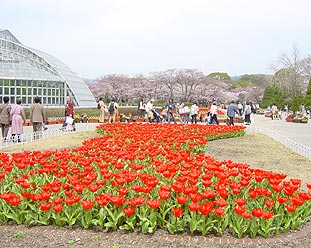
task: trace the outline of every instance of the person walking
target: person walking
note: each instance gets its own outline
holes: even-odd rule
[[[64,122],[61,129],[62,130],[64,131],[67,125],[70,124],[71,124],[72,128],[72,131],[76,131],[76,128],[74,118],[74,107],[72,102],[69,96],[66,97],[65,113],[65,117]],[[66,118],[69,117],[71,118]]]
[[[22,142],[22,138],[21,136],[23,133],[23,123],[27,122],[26,121],[26,117],[25,114],[24,109],[21,104],[23,104],[22,103],[21,99],[17,99],[16,104],[11,107],[10,114],[12,121],[12,138],[13,142]]]
[[[251,106],[249,102],[247,102],[245,106],[245,112],[244,110],[245,119],[245,123],[246,125],[250,125],[251,121],[250,117],[252,112]]]
[[[210,111],[209,115],[210,113],[210,122],[208,123],[213,124],[219,124],[219,122],[217,116],[217,108],[218,110],[216,103],[217,102],[213,102],[213,105],[212,103],[209,113]]]
[[[229,119],[228,125],[233,125],[234,127],[234,120],[235,114],[239,114],[239,112],[236,106],[234,101],[231,101],[231,102],[227,108],[227,115]]]
[[[8,96],[4,96],[3,99],[3,103],[4,104],[0,105],[0,121],[2,133],[2,137],[4,142],[8,141],[9,140],[7,136],[8,136],[8,134],[10,126],[10,110],[11,108],[9,104],[9,98]]]
[[[278,109],[275,103],[274,102],[271,108],[271,116],[272,120],[274,120],[278,118]]]
[[[145,118],[146,110],[146,105],[143,100],[144,99],[140,99],[140,102],[138,104],[138,108],[137,110],[139,117],[143,118],[144,116]]]
[[[185,124],[186,124],[186,111],[185,104],[182,102],[181,102],[178,108],[179,119],[180,123]]]
[[[109,123],[111,123],[115,122],[116,116],[117,116],[118,106],[116,102],[115,101],[111,101],[108,106],[109,118]]]
[[[197,117],[199,109],[196,102],[194,102],[190,109],[191,121],[192,124],[195,124],[193,123],[197,124]]]
[[[99,100],[98,104],[100,113],[99,122],[100,123],[104,123],[105,121],[105,113],[108,112],[107,106],[105,104],[102,97],[100,97]]]
[[[173,113],[175,109],[176,108],[175,103],[174,103],[172,98],[171,97],[166,105],[167,113],[167,120],[169,124],[172,117],[172,121],[176,124],[176,119],[175,121],[174,113]]]
[[[238,102],[237,108],[238,112],[239,115],[242,116],[243,110],[243,106],[241,102]]]
[[[41,138],[43,126],[42,124],[46,122],[47,119],[46,116],[45,110],[42,104],[41,105],[41,100],[37,95],[34,99],[34,104],[31,106],[30,111],[30,121],[31,121],[33,125],[34,139],[38,139]]]
[[[153,105],[154,99],[151,99],[147,102],[146,107],[146,113],[148,122],[150,123],[152,122],[154,118],[152,110],[153,110]]]

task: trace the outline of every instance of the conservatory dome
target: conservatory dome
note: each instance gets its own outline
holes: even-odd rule
[[[30,106],[33,102],[34,96],[39,96],[42,100],[42,104],[48,107],[62,107],[66,102],[66,96],[70,96],[75,106],[85,108],[96,106],[96,102],[94,97],[87,85],[82,79],[65,64],[53,56],[44,52],[28,47],[19,42],[10,31],[0,29],[0,90],[1,96],[10,96],[10,103],[15,103],[17,98],[21,98],[24,106]]]

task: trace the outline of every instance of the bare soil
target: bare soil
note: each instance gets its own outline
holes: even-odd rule
[[[137,233],[127,233],[120,231],[109,233],[100,232],[93,230],[85,230],[78,228],[71,230],[54,226],[43,227],[31,227],[11,225],[5,226],[0,226],[1,243],[0,247],[32,247],[36,248],[47,247],[96,247],[119,248],[132,248],[140,247],[157,248],[162,247],[181,248],[185,247],[208,248],[216,247],[220,248],[247,247],[272,247],[276,248],[287,247],[311,247],[311,231],[310,223],[300,228],[298,232],[279,236],[275,238],[255,240],[239,240],[226,235],[220,238],[211,236],[204,237],[196,236],[190,236],[186,234],[171,235],[161,229],[152,235],[144,235]],[[289,150],[283,145],[264,135],[258,134],[247,134],[243,137],[212,141],[208,143],[207,155],[213,156],[218,160],[231,160],[236,162],[249,164],[251,167],[288,174],[288,178],[299,178],[303,180],[303,183],[311,182],[311,161]],[[18,152],[24,150],[42,150],[49,149],[72,148],[82,144],[82,140],[97,136],[96,132],[84,132],[82,133],[71,133],[61,137],[56,137],[32,143],[18,145],[0,150],[3,152]]]

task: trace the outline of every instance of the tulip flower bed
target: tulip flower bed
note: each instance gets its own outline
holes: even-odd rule
[[[37,225],[57,225],[71,228],[75,225],[109,231],[120,229],[132,231],[139,230],[143,233],[152,233],[158,228],[166,229],[171,233],[186,232],[203,235],[212,234],[221,235],[226,231],[237,237],[249,236],[253,238],[259,235],[266,237],[295,229],[307,220],[311,211],[311,196],[309,192],[300,192],[300,179],[285,180],[286,175],[251,168],[246,164],[240,164],[229,161],[217,161],[211,157],[204,155],[208,139],[237,137],[244,134],[244,126],[211,125],[134,124],[103,124],[97,128],[102,136],[86,140],[78,148],[30,152],[26,151],[12,154],[0,153],[0,165],[1,190],[0,199],[0,223],[5,224],[13,222],[18,224]]]

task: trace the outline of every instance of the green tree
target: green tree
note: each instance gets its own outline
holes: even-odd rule
[[[307,107],[311,106],[311,79],[310,77],[309,83],[306,94],[304,98],[304,105]]]
[[[247,81],[243,80],[239,79],[241,80],[234,81],[231,86],[230,89],[241,88],[245,88],[253,86],[253,83],[251,81]]]
[[[266,87],[264,93],[263,98],[260,104],[261,107],[265,108],[272,105],[272,104],[276,104],[278,107],[283,108],[287,104],[291,105],[291,99],[288,94],[285,93],[281,91],[278,85],[271,85]]]
[[[292,111],[298,111],[300,110],[301,100],[298,98],[300,97],[294,96],[292,101],[291,108]]]
[[[278,87],[274,85],[270,85],[265,88],[263,97],[260,104],[261,107],[265,108],[272,105],[274,103],[276,103],[277,96],[279,93],[279,89]]]
[[[227,73],[221,72],[215,72],[211,73],[207,76],[210,78],[222,81],[227,80],[231,80],[231,78]]]

